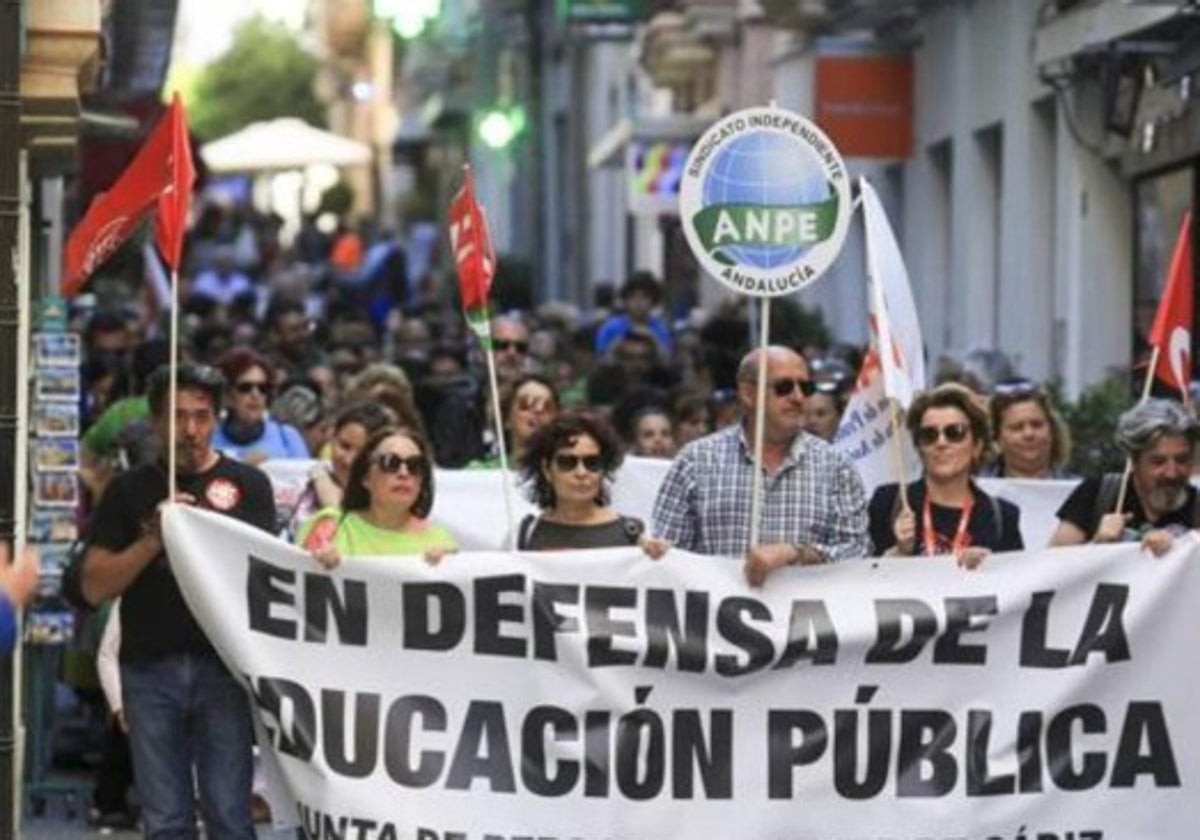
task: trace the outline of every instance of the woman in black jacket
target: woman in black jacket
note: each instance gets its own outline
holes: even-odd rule
[[[923,477],[907,486],[907,506],[896,484],[883,485],[876,489],[869,506],[870,533],[877,555],[955,555],[962,566],[974,569],[990,551],[1014,551],[1023,549],[1017,506],[984,493],[971,478],[982,462],[990,436],[987,415],[972,392],[960,385],[946,384],[918,396],[908,411],[906,422],[923,464]]]

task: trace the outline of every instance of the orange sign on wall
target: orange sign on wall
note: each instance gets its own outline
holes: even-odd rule
[[[910,56],[823,56],[818,58],[815,84],[816,120],[845,157],[905,158],[911,155],[913,143],[913,65]]]

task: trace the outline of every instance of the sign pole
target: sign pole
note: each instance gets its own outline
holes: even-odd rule
[[[755,547],[759,544],[761,528],[761,513],[763,489],[763,459],[765,415],[765,404],[767,396],[767,378],[769,341],[770,297],[763,297],[761,301],[759,351],[757,378],[757,392],[754,425],[754,456],[752,484],[750,546]]]
[[[1138,405],[1142,404],[1149,398],[1158,364],[1161,349],[1159,345],[1154,344],[1141,396]],[[1127,493],[1128,485],[1132,472],[1132,457],[1127,456],[1116,503],[1113,513],[1118,513],[1123,509]]]

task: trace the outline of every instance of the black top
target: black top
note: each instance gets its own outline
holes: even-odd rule
[[[1019,508],[1006,500],[988,495],[972,482],[971,486],[974,502],[967,528],[968,545],[987,548],[992,551],[1018,551],[1024,549],[1019,520]],[[880,485],[875,491],[869,503],[869,530],[876,555],[881,555],[895,545],[893,522],[900,509],[898,494],[899,484]],[[933,528],[937,535],[938,553],[948,553],[958,529],[962,509],[935,504],[931,505]],[[916,553],[924,554],[922,517],[926,490],[925,480],[920,480],[908,485],[909,502],[916,517]]]
[[[553,522],[540,517],[529,516],[521,523],[517,547],[522,550],[542,551],[615,547],[635,545],[645,530],[642,521],[636,518],[621,516],[609,522],[594,524],[568,524]]]
[[[122,595],[120,617],[122,630],[120,658],[123,662],[152,660],[167,655],[186,652],[216,655],[185,602],[164,551],[148,563]],[[93,515],[88,545],[119,553],[140,538],[142,522],[154,514],[157,505],[167,497],[167,478],[162,464],[142,465],[113,479]],[[271,484],[259,469],[221,456],[213,468],[200,474],[177,475],[178,491],[195,496],[197,506],[223,513],[271,533],[275,526],[275,507]]]
[[[1111,474],[1104,478],[1090,478],[1081,482],[1066,499],[1057,512],[1057,518],[1077,526],[1090,540],[1094,535],[1102,515],[1114,510],[1119,492],[1120,474]],[[1200,524],[1197,515],[1197,488],[1189,484],[1186,491],[1186,501],[1177,509],[1166,514],[1153,523],[1149,522],[1141,504],[1134,482],[1129,480],[1122,512],[1132,514],[1127,526],[1129,539],[1138,539],[1150,528],[1162,528],[1181,533]],[[1100,503],[1101,488],[1108,481],[1107,499]]]

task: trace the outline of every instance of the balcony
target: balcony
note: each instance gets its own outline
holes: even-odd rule
[[[39,0],[26,6],[25,48],[22,57],[20,82],[22,142],[36,158],[43,153],[73,149],[76,141],[80,111],[80,93],[94,87],[98,78],[102,23],[101,0]]]

